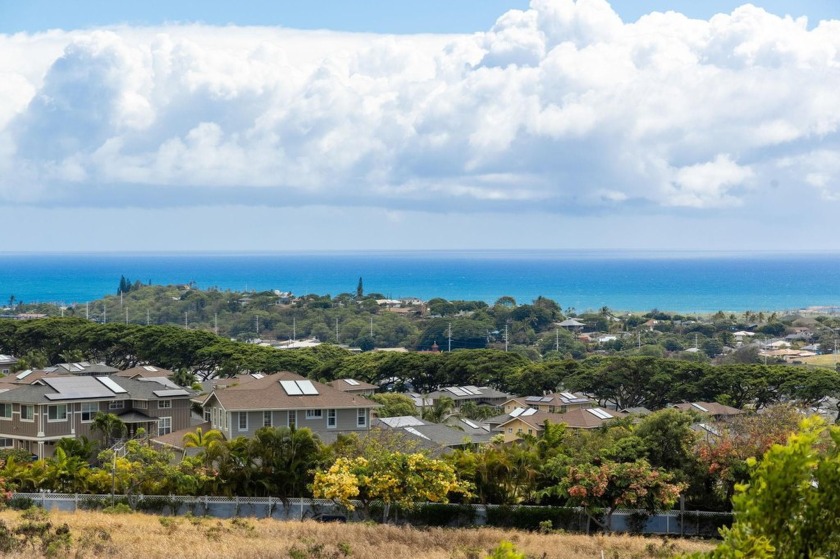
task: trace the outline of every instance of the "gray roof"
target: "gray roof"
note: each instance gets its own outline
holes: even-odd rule
[[[79,401],[153,400],[167,399],[190,398],[194,393],[188,391],[163,397],[155,394],[169,388],[156,382],[140,381],[112,375],[108,377],[114,385],[126,391],[117,393],[109,389],[96,378],[84,376],[60,376],[53,378],[39,380],[37,384],[26,385],[4,392],[0,392],[0,402],[11,402],[29,404],[55,404]]]
[[[480,428],[467,430],[454,427],[450,424],[436,424],[411,416],[403,416],[403,417],[379,419],[374,421],[372,426],[401,432],[424,441],[429,444],[445,447],[457,447],[466,444],[474,444],[488,441],[491,437],[491,433]]]

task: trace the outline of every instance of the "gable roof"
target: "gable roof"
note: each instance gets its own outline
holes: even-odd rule
[[[288,372],[281,372],[256,379],[245,384],[214,390],[205,402],[205,406],[215,400],[227,411],[245,410],[278,410],[303,409],[376,408],[377,404],[360,395],[343,392],[325,384],[309,380],[299,375]],[[281,384],[296,381],[310,383],[314,393],[308,394],[304,393],[296,394],[292,386]]]
[[[187,399],[193,396],[192,392],[180,388],[174,389],[164,384],[152,381],[143,381],[116,376],[100,377],[64,375],[50,375],[30,385],[22,385],[12,390],[0,392],[0,402],[10,402],[30,404],[59,404],[82,401],[154,400],[171,399]]]
[[[578,429],[592,429],[597,428],[613,419],[624,417],[625,413],[612,410],[604,410],[600,408],[577,408],[564,413],[536,412],[527,415],[523,413],[513,416],[498,425],[496,431],[503,430],[507,424],[518,420],[523,422],[539,431],[543,429],[544,421],[554,424],[565,423],[569,428]]]

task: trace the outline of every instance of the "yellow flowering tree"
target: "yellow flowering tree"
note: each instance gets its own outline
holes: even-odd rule
[[[385,505],[385,518],[391,505],[396,504],[403,508],[410,508],[421,502],[448,502],[449,493],[469,493],[468,486],[459,480],[452,465],[433,459],[421,453],[386,452],[374,458],[338,458],[326,472],[316,472],[312,493],[318,498],[332,499],[350,510],[354,509],[354,499],[362,505],[366,518],[370,511],[369,507],[372,502],[379,501]]]

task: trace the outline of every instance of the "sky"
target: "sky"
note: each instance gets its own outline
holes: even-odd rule
[[[393,250],[444,249],[840,250],[834,226],[840,203],[840,3],[835,0],[738,2],[682,0],[483,0],[388,2],[380,0],[113,2],[103,0],[0,2],[0,252]]]

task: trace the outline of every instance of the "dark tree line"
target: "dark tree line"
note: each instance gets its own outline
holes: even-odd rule
[[[384,389],[399,391],[408,387],[425,393],[447,385],[488,385],[513,394],[536,395],[563,388],[589,393],[602,404],[623,408],[642,406],[655,410],[680,401],[717,401],[737,407],[751,405],[760,408],[774,403],[792,401],[811,406],[826,396],[840,396],[840,373],[832,370],[781,365],[740,364],[721,365],[641,356],[624,357],[596,356],[581,360],[548,360],[535,363],[517,353],[488,349],[434,353],[373,352],[353,354],[329,343],[306,350],[280,350],[226,339],[209,332],[174,326],[123,324],[100,324],[76,318],[52,318],[28,321],[0,320],[0,352],[22,357],[21,366],[40,366],[81,359],[100,361],[120,369],[148,363],[176,371],[187,370],[206,377],[210,373],[230,376],[242,373],[290,371],[321,380],[351,377],[382,385]]]

